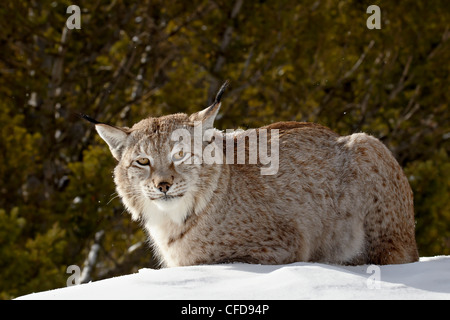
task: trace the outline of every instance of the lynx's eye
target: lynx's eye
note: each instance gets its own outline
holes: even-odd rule
[[[183,150],[182,150],[178,151],[179,152],[173,154],[172,157],[174,161],[178,161],[184,158],[185,156],[185,152],[184,154]]]
[[[145,166],[150,164],[150,160],[147,158],[140,158],[135,161],[140,165]]]

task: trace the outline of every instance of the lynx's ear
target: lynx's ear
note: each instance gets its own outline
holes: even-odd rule
[[[117,160],[121,159],[122,154],[125,144],[126,139],[128,135],[126,128],[120,128],[108,125],[100,122],[94,119],[87,115],[83,114],[76,114],[80,117],[94,124],[97,131],[101,137],[108,145],[110,149],[112,154]]]
[[[199,112],[192,114],[189,118],[190,121],[195,122],[201,122],[203,130],[207,130],[208,129],[213,128],[213,126],[214,120],[220,108],[221,103],[216,103],[216,102],[209,107]]]
[[[112,154],[116,159],[120,161],[125,145],[126,140],[128,136],[128,132],[124,129],[112,126],[105,124],[99,123],[94,126],[101,137],[108,145]]]
[[[205,109],[199,112],[193,114],[189,117],[190,121],[195,122],[200,121],[202,122],[203,130],[207,130],[208,129],[213,128],[213,124],[221,105],[220,101],[223,94],[229,83],[228,79],[222,86],[219,90],[216,96],[215,100],[212,105]]]

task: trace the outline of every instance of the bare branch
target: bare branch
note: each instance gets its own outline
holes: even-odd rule
[[[375,42],[374,40],[371,40],[368,45],[366,49],[361,55],[357,61],[350,70],[345,73],[342,79],[343,80],[344,80],[352,76],[355,71],[357,70],[364,60],[367,54],[373,46],[374,46]]]
[[[91,273],[97,262],[98,254],[99,249],[100,251],[100,243],[103,238],[105,233],[104,230],[99,230],[101,231],[96,232],[94,242],[90,249],[89,253],[84,263],[83,271],[82,271],[80,279],[80,283],[86,283],[90,281],[91,279]]]
[[[219,48],[220,48],[219,54],[215,64],[212,70],[213,76],[210,81],[210,85],[208,93],[207,101],[208,105],[212,100],[219,86],[219,80],[214,76],[219,74],[225,62],[225,52],[231,41],[232,37],[233,29],[234,31],[233,21],[237,16],[243,4],[243,0],[236,0],[236,1],[231,12],[229,23],[226,28]]]
[[[407,62],[402,73],[402,75],[395,89],[393,90],[392,91],[389,96],[389,100],[393,100],[403,89],[405,86],[405,80],[408,74],[413,57],[411,54],[408,58]]]

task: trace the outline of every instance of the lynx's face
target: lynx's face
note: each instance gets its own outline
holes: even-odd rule
[[[192,157],[196,157],[193,148],[188,148],[189,144],[172,140],[174,130],[182,128],[190,128],[179,119],[169,117],[162,120],[150,118],[142,121],[132,128],[123,155],[115,172],[119,193],[123,193],[123,198],[130,196],[139,203],[142,211],[149,211],[153,219],[159,210],[178,222],[182,221],[193,208],[194,196],[199,190],[199,186],[203,183],[200,175],[201,165],[192,163]],[[123,186],[127,186],[125,192],[120,192]]]
[[[181,224],[189,214],[202,209],[209,201],[217,184],[216,178],[221,170],[219,166],[206,165],[197,160],[202,158],[202,146],[196,149],[194,141],[199,130],[194,124],[201,124],[200,135],[206,130],[212,128],[214,118],[221,103],[217,103],[206,109],[190,116],[183,114],[177,114],[156,118],[147,118],[137,123],[131,128],[120,128],[96,122],[96,129],[100,135],[108,144],[113,155],[119,162],[114,172],[114,180],[119,194],[123,202],[135,220],[142,220],[147,224],[155,224],[162,223],[168,219],[176,223]],[[185,132],[184,137],[173,133],[180,131]]]

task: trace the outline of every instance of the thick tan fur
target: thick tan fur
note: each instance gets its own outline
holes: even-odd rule
[[[194,121],[201,121],[206,128],[211,127],[219,104],[192,115],[178,114],[142,120],[130,129],[97,124],[97,130],[110,147],[113,154],[119,161],[114,174],[118,192],[134,220],[140,220],[147,231],[155,250],[164,266],[176,266],[230,262],[240,262],[266,264],[284,264],[299,261],[311,261],[341,264],[394,264],[418,261],[414,230],[413,193],[401,168],[388,149],[378,139],[362,133],[342,137],[325,127],[313,123],[281,122],[264,127],[255,131],[277,129],[279,133],[279,169],[275,175],[261,175],[261,164],[192,164],[178,163],[170,158],[177,141],[171,141],[171,133],[180,127],[193,132]],[[236,141],[244,136],[245,132],[228,135],[215,131],[215,139],[232,140],[236,151]],[[141,166],[136,160],[146,158],[151,160],[148,166]],[[170,198],[162,199],[162,185]]]

